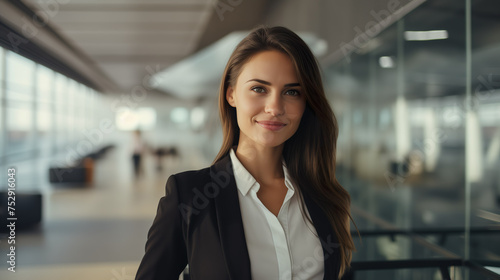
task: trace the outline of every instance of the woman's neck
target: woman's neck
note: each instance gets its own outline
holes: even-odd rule
[[[284,177],[281,159],[282,157],[283,145],[275,147],[266,147],[251,145],[246,145],[240,142],[235,152],[239,160],[242,164],[257,181],[261,184],[270,184],[279,179],[283,179]]]

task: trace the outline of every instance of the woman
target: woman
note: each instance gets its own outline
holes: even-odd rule
[[[160,201],[157,215],[149,232],[145,255],[139,268],[136,279],[176,279],[188,263],[192,279],[338,279],[348,268],[354,247],[350,232],[350,196],[335,179],[335,155],[338,130],[334,115],[325,97],[317,63],[307,45],[293,32],[283,27],[262,27],[253,31],[238,45],[227,63],[219,90],[219,106],[224,138],[223,145],[212,166],[201,170],[184,172],[171,176],[167,182],[165,195]]]

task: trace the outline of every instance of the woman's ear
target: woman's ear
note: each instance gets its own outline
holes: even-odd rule
[[[226,99],[230,106],[231,105],[232,107],[236,107],[234,97],[234,91],[232,87],[230,86],[229,85],[226,91]]]

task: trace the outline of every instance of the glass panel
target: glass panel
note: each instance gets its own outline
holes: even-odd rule
[[[93,126],[94,124],[94,117],[95,119],[94,112],[94,97],[94,90],[88,88],[87,95],[87,105],[85,108],[85,113],[86,119],[85,128],[89,128]]]
[[[4,78],[5,72],[4,70],[5,66],[5,49],[4,49],[0,47],[0,134],[3,137],[0,137],[0,154],[1,156],[5,155],[5,151],[6,149],[4,140],[6,139],[3,135],[7,135],[6,134],[6,132],[4,124],[4,113],[5,107],[4,103],[5,93],[4,82],[5,76]],[[5,182],[4,178],[5,174],[1,174],[0,176],[0,180],[2,180],[2,182]],[[0,159],[0,163],[2,163],[2,159]]]
[[[416,268],[414,269],[403,269],[381,270],[372,270],[362,271],[356,272],[354,276],[354,280],[367,280],[390,279],[420,280],[434,279],[432,280],[439,280],[443,279],[441,275],[439,268]],[[464,279],[464,269],[461,267],[452,267],[449,271],[451,279]],[[476,278],[479,279],[485,279],[483,278]]]
[[[470,258],[474,260],[500,260],[500,234],[483,234],[474,232],[474,228],[481,227],[494,227],[500,230],[500,94],[500,38],[498,34],[500,26],[500,2],[492,0],[472,1],[471,18],[471,112],[467,120],[470,131],[466,137],[470,148],[468,158],[470,165],[468,178],[471,188],[471,207]]]
[[[498,279],[498,274],[499,276],[500,274],[500,270],[495,268],[489,267],[486,268],[491,269],[491,272],[493,272],[497,274],[497,275],[493,274],[493,276],[489,277],[492,274],[486,274],[485,276],[485,272],[477,270],[478,269],[465,268],[463,269],[467,276],[468,274],[469,276],[468,280],[477,280],[494,279]],[[497,278],[492,278],[496,276]]]
[[[5,53],[5,49],[4,49],[0,47],[0,81],[3,81],[4,77],[4,73]],[[2,97],[1,94],[0,97]]]
[[[52,101],[54,86],[54,72],[51,70],[41,65],[37,65],[36,74],[36,93],[37,107],[36,125],[37,133],[36,146],[41,156],[46,156],[52,154],[51,145],[52,136],[51,131],[53,128],[53,99]]]
[[[66,108],[65,112],[66,114],[65,119],[66,121],[65,126],[67,129],[69,143],[75,141],[75,133],[76,129],[75,124],[75,118],[76,114],[75,110],[76,104],[76,97],[77,85],[74,80],[68,79],[67,90],[65,93],[66,104]]]
[[[412,200],[414,204],[412,222],[414,228],[436,228],[440,229],[464,227],[465,175],[465,128],[463,103],[465,99],[465,19],[462,13],[456,12],[465,9],[463,2],[449,1],[432,1],[424,4],[405,18],[404,49],[405,72],[404,79],[405,95],[408,100],[408,115],[411,116],[409,124],[411,136],[411,148],[406,155],[405,163],[408,168],[400,168],[400,172],[412,188]],[[463,257],[463,243],[457,243],[447,249]],[[414,34],[424,34],[420,38]],[[437,32],[441,36],[434,36]]]
[[[353,255],[353,261],[380,261],[403,260],[422,260],[443,257],[442,251],[435,246],[432,242],[432,238],[412,238],[406,235],[374,235],[376,236],[368,235],[360,239],[355,237],[355,245],[359,248],[364,248]]]
[[[78,123],[77,128],[78,126],[77,133],[77,137],[81,138],[83,136],[82,132],[85,128],[85,120],[86,116],[85,114],[85,110],[88,105],[87,95],[87,91],[88,91],[87,87],[80,83],[78,92],[79,96],[78,100],[77,117]]]
[[[13,153],[26,151],[32,148],[30,138],[33,125],[33,112],[32,108],[31,103],[27,102],[21,102],[17,101],[15,102],[7,102],[6,115],[7,144],[8,150],[6,151],[10,154]]]
[[[54,123],[54,133],[56,141],[55,147],[61,149],[67,140],[67,117],[66,113],[67,109],[67,78],[60,74],[56,74],[55,84],[54,101],[55,106]]]
[[[52,104],[45,102],[40,102],[37,106],[38,111],[37,112],[37,119],[36,117],[37,125],[37,139],[36,143],[37,145],[37,149],[40,151],[41,155],[47,155],[51,154],[52,132],[53,116]]]
[[[20,100],[29,101],[33,100],[34,72],[35,74],[35,63],[30,60],[15,53],[7,50],[6,57],[6,88],[8,89],[7,98]]]
[[[419,232],[428,244],[445,248],[439,254],[429,255],[411,238],[398,237],[390,244],[397,254],[384,256],[385,258],[408,259],[424,257],[464,257],[465,209],[465,112],[464,108],[465,92],[465,33],[464,2],[437,0],[427,1],[359,48],[348,57],[325,70],[327,89],[334,110],[338,116],[340,131],[338,146],[338,179],[350,192],[352,199],[352,214],[360,231],[401,229]],[[387,243],[387,238],[373,238],[373,243],[364,238],[353,258],[376,259],[381,256],[377,249],[380,243]],[[407,279],[395,276],[387,279]],[[434,234],[423,233],[424,229]]]
[[[52,94],[54,87],[54,72],[51,70],[41,65],[37,65],[37,77],[36,82],[37,100],[41,102],[52,102]]]

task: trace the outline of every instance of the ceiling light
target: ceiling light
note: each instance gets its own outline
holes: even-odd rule
[[[406,31],[404,32],[404,36],[407,41],[419,41],[438,40],[446,39],[448,38],[448,34],[447,30],[431,30],[429,31]]]
[[[394,68],[395,66],[395,62],[393,57],[389,56],[381,56],[379,59],[379,63],[380,67],[385,68]]]

